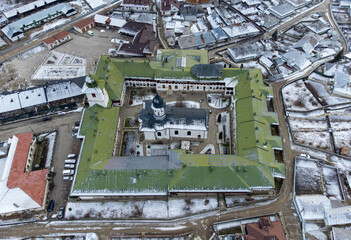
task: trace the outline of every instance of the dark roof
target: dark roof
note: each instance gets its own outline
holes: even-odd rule
[[[156,120],[154,117],[153,111],[151,107],[152,100],[146,100],[144,106],[142,110],[139,114],[139,118],[142,122],[141,127],[144,128],[155,128],[155,126],[162,126],[167,123],[174,125],[189,125],[197,126],[202,125],[208,128],[208,117],[209,113],[208,109],[201,109],[187,108],[173,107],[166,105],[165,110],[166,117],[162,120]]]
[[[153,107],[156,108],[164,108],[165,106],[165,104],[163,98],[161,97],[157,94],[153,99],[152,102]]]
[[[181,5],[179,9],[180,14],[184,16],[191,16],[200,15],[198,14],[203,15],[204,13],[204,11],[203,11],[201,6],[185,5],[187,6]]]
[[[171,10],[171,5],[173,5],[179,9],[179,4],[177,0],[162,0],[161,3],[161,11],[167,11]]]
[[[49,44],[53,43],[57,40],[60,40],[64,38],[69,35],[71,34],[68,31],[64,30],[55,34],[50,37],[43,40],[44,43]]]
[[[143,23],[132,21],[128,21],[127,23],[123,25],[122,29],[128,30],[131,31],[138,32],[145,28],[145,23]]]
[[[142,5],[151,5],[152,1],[153,0],[123,0],[123,4],[127,4]]]
[[[191,72],[195,77],[200,78],[221,78],[223,74],[222,68],[223,70],[223,66],[218,64],[196,64],[198,65],[195,65],[191,68]]]

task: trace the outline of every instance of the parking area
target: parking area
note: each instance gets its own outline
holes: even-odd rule
[[[114,38],[131,40],[131,38],[127,38],[118,34],[116,29],[108,29],[101,27],[96,27],[91,30],[95,34],[91,36],[86,33],[85,34],[81,34],[73,30],[71,32],[73,39],[68,42],[53,49],[56,51],[70,54],[79,57],[86,58],[86,72],[88,73],[92,70],[94,70],[94,65],[102,54],[106,54],[109,48],[113,48],[116,45],[110,42]],[[26,58],[18,57],[15,58],[3,65],[0,69],[0,74],[3,72],[11,76],[5,81],[0,80],[0,86],[9,85],[9,80],[15,84],[11,84],[7,90],[16,90],[16,82],[26,83],[28,85],[40,84],[42,81],[31,81],[31,77],[39,66],[40,66],[47,57],[50,51],[46,48],[42,47],[38,47],[33,50],[31,54],[25,54]],[[9,74],[9,70],[11,70]]]
[[[48,204],[51,200],[55,200],[55,206],[52,212],[49,213],[49,218],[59,210],[59,208],[65,206],[71,185],[71,181],[63,181],[63,176],[62,172],[64,168],[64,160],[67,159],[67,155],[71,153],[78,154],[82,140],[72,137],[72,128],[76,121],[80,121],[82,112],[77,113],[70,113],[63,115],[54,115],[51,120],[43,122],[41,118],[29,120],[11,124],[0,126],[0,140],[4,140],[7,139],[15,134],[30,132],[39,133],[55,128],[57,131],[56,141],[54,149],[54,153],[52,161],[52,165],[55,173],[52,180],[52,186],[48,196]]]

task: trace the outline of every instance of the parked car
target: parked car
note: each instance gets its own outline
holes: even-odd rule
[[[70,169],[65,169],[64,171],[63,169],[63,174],[64,176],[68,176],[73,175],[75,171]]]
[[[73,176],[64,176],[63,179],[65,181],[72,181],[73,180]]]
[[[75,124],[75,126],[79,127],[80,125],[80,121],[76,121]]]
[[[52,117],[48,116],[44,117],[43,116],[42,121],[48,121],[52,119]]]
[[[76,156],[76,154],[68,154],[68,158],[75,158]]]
[[[66,159],[65,162],[65,164],[75,164],[76,163],[76,159]]]
[[[75,164],[65,164],[64,168],[69,169],[74,169],[75,168]]]
[[[309,159],[310,157],[310,155],[306,154],[300,154],[300,157],[303,157]]]
[[[91,36],[95,35],[94,34],[93,32],[89,30],[88,32],[87,30],[87,34]]]
[[[47,211],[48,209],[48,212],[52,212],[54,210],[55,200],[51,200],[49,203],[48,207]]]
[[[61,207],[58,212],[57,218],[60,219],[62,219],[64,215],[64,209],[66,208],[62,207]]]

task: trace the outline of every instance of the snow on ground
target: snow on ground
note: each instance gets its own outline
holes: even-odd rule
[[[208,103],[210,107],[218,109],[220,109],[224,108],[228,106],[230,102],[228,98],[224,98],[223,99],[222,94],[207,94]]]
[[[42,134],[38,137],[44,137],[48,139],[49,140],[48,147],[47,156],[45,164],[45,168],[49,168],[51,165],[55,143],[56,136],[56,132],[53,132],[49,134]]]
[[[58,80],[74,78],[84,76],[86,75],[86,70],[85,66],[40,66],[37,71],[36,71],[32,77],[33,80]]]
[[[149,94],[145,96],[140,97],[142,96],[137,96],[133,97],[132,102],[133,103],[129,105],[131,106],[135,106],[140,105],[142,104],[144,100],[151,100],[153,99],[155,95],[153,94]]]
[[[333,130],[334,131],[351,130],[351,121],[331,121],[331,126]]]
[[[322,131],[320,132],[293,132],[294,137],[296,141],[304,145],[306,145],[312,147],[329,151],[332,151],[332,149],[330,141],[330,134],[326,131]]]
[[[65,218],[68,219],[91,218],[115,219],[116,218],[133,218],[156,219],[173,218],[190,214],[200,213],[199,212],[212,210],[217,208],[218,203],[216,198],[209,198],[207,199],[190,199],[192,200],[175,199],[167,201],[156,200],[148,201],[104,202],[69,202],[66,207]]]
[[[69,4],[79,6],[81,10],[80,9],[80,14],[83,14],[88,12],[91,11],[90,7],[88,6],[84,0],[76,0],[74,1],[70,1]]]
[[[316,100],[312,94],[307,88],[303,82],[304,81],[300,80],[290,84],[283,88],[282,92],[283,94],[283,99],[284,99],[287,110],[296,110],[303,111],[312,110],[321,106]]]
[[[16,7],[18,7],[24,4],[20,1],[12,0],[1,0],[0,3],[0,11],[4,11],[12,9]],[[20,3],[15,3],[18,2]]]
[[[215,209],[218,207],[218,203],[216,198],[210,198],[208,199],[190,199],[192,200],[175,199],[169,200],[168,206],[169,218],[173,218],[189,214],[194,214],[199,212],[206,211],[213,209]]]
[[[323,130],[327,130],[328,128],[327,122],[326,119],[321,120],[320,118],[319,120],[313,119],[300,119],[291,117],[290,119],[289,117],[289,121],[291,128],[292,131],[305,131],[314,130],[318,131]]]
[[[337,199],[342,200],[344,199],[340,188],[338,179],[337,172],[335,168],[327,167],[323,167],[323,174],[324,182],[326,186],[327,196],[331,199]]]
[[[41,30],[31,33],[30,38],[32,38],[43,32],[47,31],[56,27],[59,26],[63,25],[65,23],[71,19],[59,19],[50,23],[44,24]]]
[[[305,232],[311,235],[317,239],[320,240],[327,240],[328,238],[326,234],[322,232],[322,230],[316,223],[310,222],[306,222],[305,227]]]
[[[329,105],[333,104],[337,104],[341,103],[350,102],[350,100],[349,99],[333,96],[331,96],[323,84],[313,81],[310,80],[305,82],[308,84],[313,88],[320,98],[320,99],[323,103],[324,104]]]
[[[177,102],[179,105],[179,103],[185,106],[182,107],[189,108],[195,108],[199,109],[200,107],[200,103],[193,101],[180,101],[182,102],[177,101],[173,101],[171,102],[167,102],[166,105],[171,106],[177,106]]]
[[[297,195],[306,194],[322,194],[323,192],[321,178],[318,167],[314,161],[304,160],[299,160],[296,164],[296,185],[295,190]]]
[[[33,48],[17,56],[23,60],[28,58],[40,52],[45,50],[46,48],[45,46],[41,45],[38,46]]]
[[[255,68],[260,69],[262,70],[262,74],[266,76],[268,75],[266,68],[257,62],[255,61],[251,61],[253,62],[244,62],[242,63],[244,68]]]
[[[333,134],[336,147],[337,148],[342,148],[344,146],[350,146],[351,144],[351,130],[346,130],[348,131],[334,131]]]

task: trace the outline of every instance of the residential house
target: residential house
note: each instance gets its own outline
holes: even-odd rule
[[[60,32],[55,34],[50,37],[43,40],[44,43],[48,49],[51,49],[60,45],[72,39],[72,37],[70,33],[68,31],[64,30]]]

